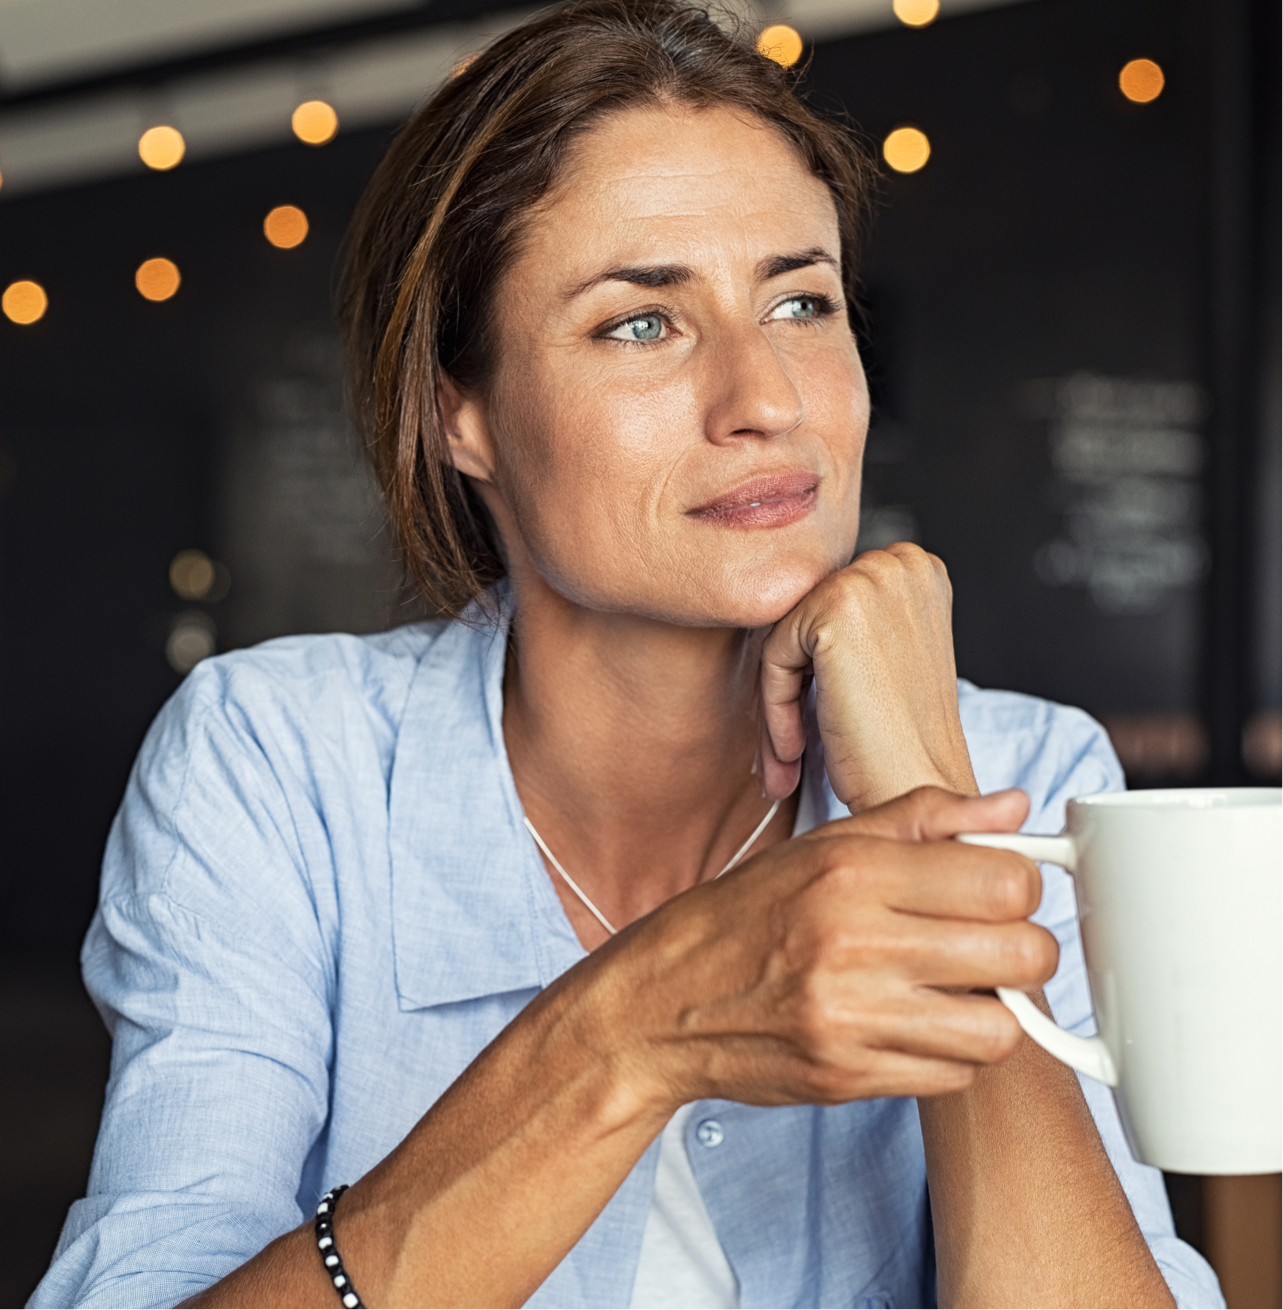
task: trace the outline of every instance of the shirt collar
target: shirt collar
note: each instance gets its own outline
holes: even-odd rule
[[[411,681],[391,772],[389,802],[389,850],[391,865],[393,944],[400,1009],[412,1010],[546,986],[585,956],[523,822],[524,815],[509,765],[502,732],[503,684],[507,639],[513,607],[510,588],[500,583],[488,611],[475,606],[462,621],[443,625],[428,643]],[[845,812],[826,785],[815,717],[811,711],[796,834]]]

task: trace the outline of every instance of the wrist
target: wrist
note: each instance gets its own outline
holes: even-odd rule
[[[664,1042],[666,988],[648,963],[645,942],[616,939],[601,948],[546,993],[547,1009],[540,1019],[540,1043],[559,1066],[579,1069],[583,1109],[604,1135],[639,1131],[653,1137],[683,1101],[677,1088],[679,1072],[672,1067],[671,1044]]]

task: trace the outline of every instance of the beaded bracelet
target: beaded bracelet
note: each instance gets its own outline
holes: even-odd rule
[[[315,1220],[315,1232],[317,1244],[326,1271],[339,1295],[342,1305],[349,1310],[365,1310],[364,1304],[352,1284],[346,1272],[334,1241],[333,1230],[333,1214],[339,1196],[349,1188],[345,1183],[327,1192],[318,1205]]]

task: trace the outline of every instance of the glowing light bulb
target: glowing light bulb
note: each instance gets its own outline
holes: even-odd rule
[[[1119,75],[1119,86],[1125,97],[1131,101],[1138,103],[1148,103],[1156,99],[1161,93],[1165,85],[1165,78],[1161,67],[1155,62],[1146,58],[1139,58],[1130,61],[1123,67]]]
[[[901,173],[911,173],[920,170],[929,159],[931,149],[928,137],[920,130],[913,127],[903,127],[893,130],[883,142],[883,155],[888,165],[894,170]]]
[[[308,221],[303,211],[296,206],[284,205],[272,209],[265,218],[263,226],[264,233],[271,244],[279,248],[294,248],[306,238],[309,228]]]
[[[216,647],[216,631],[212,620],[202,612],[194,612],[179,615],[172,627],[166,643],[165,654],[170,665],[177,673],[186,674],[202,660],[214,654]]]
[[[169,578],[172,589],[182,599],[196,601],[205,599],[214,588],[217,576],[215,564],[206,553],[198,549],[185,549],[176,554],[169,566]]]
[[[138,268],[135,275],[135,285],[140,294],[147,300],[157,302],[171,298],[180,287],[181,277],[177,266],[170,260],[161,256],[144,261]]]
[[[18,280],[9,285],[0,298],[0,308],[8,319],[16,324],[27,325],[38,321],[46,311],[48,303],[46,293],[41,285],[31,280]]]
[[[939,14],[939,0],[893,0],[893,10],[900,22],[913,27],[922,27],[930,24]]]
[[[803,42],[797,31],[788,25],[777,24],[765,28],[758,36],[756,46],[759,53],[785,67],[790,67],[798,61],[803,51]]]
[[[185,153],[185,140],[177,129],[168,125],[157,125],[144,132],[138,141],[138,153],[143,163],[148,167],[158,171],[166,171],[176,166],[182,159]]]
[[[322,145],[333,139],[337,132],[339,124],[338,117],[332,106],[321,100],[309,100],[298,105],[292,114],[291,123],[295,135],[303,142],[312,145]]]

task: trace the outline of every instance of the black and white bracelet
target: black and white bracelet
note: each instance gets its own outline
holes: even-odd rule
[[[345,1270],[334,1240],[333,1229],[333,1216],[338,1197],[349,1188],[345,1183],[327,1192],[318,1205],[315,1220],[315,1233],[317,1245],[326,1273],[347,1310],[365,1310],[364,1304],[352,1284]]]

